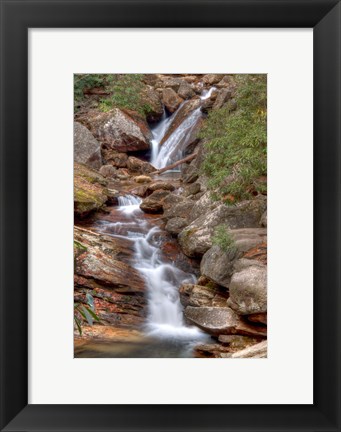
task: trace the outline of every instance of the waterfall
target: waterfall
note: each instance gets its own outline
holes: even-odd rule
[[[142,201],[142,199],[136,196],[127,194],[128,195],[120,196],[118,198],[118,202],[119,206],[124,206],[139,205]]]
[[[205,100],[209,98],[210,98],[211,95],[214,90],[216,90],[216,87],[211,87],[211,88],[207,90],[203,90],[203,91],[200,97],[201,100]]]
[[[189,116],[177,127],[164,143],[160,147],[160,143],[166,132],[176,115],[182,107],[190,101],[183,102],[183,103],[173,115],[167,118],[165,111],[161,120],[152,131],[153,136],[152,143],[152,147],[151,164],[157,168],[160,169],[181,159],[187,146],[193,138],[193,132],[195,128],[202,116],[201,107],[199,107],[191,112]],[[203,91],[200,97],[202,101],[209,98],[214,90],[216,90],[215,86]]]
[[[200,107],[193,111],[179,126],[169,137],[162,145],[160,151],[155,159],[152,164],[157,168],[162,168],[175,162],[183,157],[183,152],[188,144],[192,134],[193,130],[198,122],[202,115]]]
[[[159,148],[159,144],[165,133],[173,117],[174,116],[171,116],[167,117],[166,110],[164,109],[163,115],[160,121],[152,130],[152,134],[153,138],[151,141],[152,146],[151,161],[152,165],[156,167],[155,163],[157,156]]]
[[[146,328],[148,334],[162,339],[172,338],[190,341],[207,337],[197,328],[186,326],[183,319],[183,312],[178,290],[182,283],[195,283],[195,276],[176,267],[172,262],[165,260],[160,248],[162,241],[162,230],[150,222],[139,208],[140,198],[133,195],[126,195],[118,198],[119,202],[118,212],[123,213],[118,222],[102,221],[97,225],[97,229],[101,232],[115,237],[128,239],[133,243],[134,253],[132,265],[142,276],[146,282],[146,289],[148,301],[148,310]]]

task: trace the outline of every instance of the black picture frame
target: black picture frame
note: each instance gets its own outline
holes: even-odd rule
[[[340,0],[184,0],[180,1],[130,0],[123,1],[99,0],[44,0],[1,0],[1,229],[1,315],[1,431],[159,431],[340,431],[340,155]],[[28,86],[27,82],[28,40],[28,28],[46,28],[175,27],[192,28],[197,27],[314,28],[314,405],[54,405],[28,405],[28,337],[27,332],[28,306],[28,192],[27,188],[28,170]]]

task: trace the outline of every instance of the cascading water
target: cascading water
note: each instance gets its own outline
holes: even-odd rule
[[[162,339],[168,339],[183,340],[188,342],[207,338],[200,330],[194,327],[189,327],[184,324],[182,307],[179,298],[178,289],[184,282],[195,283],[195,276],[178,268],[172,263],[164,259],[160,248],[162,231],[147,220],[144,213],[140,210],[139,205],[142,200],[134,195],[120,196],[118,210],[123,216],[119,222],[110,222],[102,221],[97,227],[100,232],[121,238],[129,239],[133,244],[135,251],[132,264],[144,278],[146,282],[148,301],[148,311],[146,329],[146,334]]]
[[[212,93],[216,90],[216,87],[212,87],[209,89],[203,90],[203,91],[200,97],[201,100],[205,100],[211,97]]]
[[[166,110],[164,109],[163,115],[159,123],[152,129],[152,133],[153,139],[151,140],[152,148],[151,159],[151,163],[156,167],[155,163],[157,156],[159,148],[159,144],[165,133],[172,119],[172,116],[167,117]]]
[[[148,310],[145,328],[145,332],[148,338],[154,341],[143,345],[143,352],[140,347],[132,356],[138,357],[190,357],[194,345],[201,341],[206,341],[209,337],[199,329],[185,324],[178,291],[179,287],[184,283],[195,283],[195,277],[190,273],[178,268],[176,264],[165,257],[161,249],[164,232],[139,209],[142,199],[129,193],[118,198],[118,207],[112,211],[116,213],[117,222],[102,220],[97,222],[96,229],[105,234],[129,241],[133,246],[134,253],[130,263],[143,277],[146,283],[146,289],[148,301]],[[166,141],[160,146],[161,141],[175,117],[176,113],[168,117],[165,111],[161,120],[153,130],[151,162],[156,168],[162,168],[180,159],[190,140],[193,130],[202,116],[200,106],[190,113],[170,135]],[[204,100],[210,97],[214,88],[204,91],[199,99]],[[117,356],[125,356],[120,352]],[[182,105],[190,103],[186,101]]]
[[[192,136],[192,133],[198,122],[202,118],[201,107],[196,108],[190,114],[173,132],[164,143],[160,147],[160,143],[173,119],[177,112],[167,118],[165,110],[162,118],[156,127],[152,131],[153,136],[152,147],[151,164],[159,169],[163,168],[179,160],[183,157],[183,153]],[[209,99],[216,87],[211,87],[212,88],[203,91],[200,97],[201,100]],[[179,107],[177,111],[181,110],[182,106],[190,102],[186,101]]]
[[[185,149],[192,132],[198,121],[202,116],[200,107],[192,112],[169,137],[162,145],[160,150],[156,158],[152,163],[156,168],[162,168],[175,162],[183,157],[183,150]]]

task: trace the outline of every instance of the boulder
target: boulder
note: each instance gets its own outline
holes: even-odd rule
[[[74,211],[76,216],[81,218],[86,216],[90,213],[101,208],[105,204],[108,199],[107,183],[103,176],[83,165],[76,163],[74,165]]]
[[[224,88],[220,90],[214,103],[212,109],[214,110],[219,109],[227,102],[232,98],[232,94],[231,91],[225,88]]]
[[[104,160],[108,163],[109,163],[113,166],[119,168],[125,168],[127,167],[128,155],[125,153],[120,153],[110,148],[106,148],[105,144],[102,147],[102,155]]]
[[[179,97],[175,91],[173,89],[169,88],[165,88],[162,93],[162,101],[165,106],[170,113],[174,113],[183,101],[183,99]]]
[[[206,74],[202,79],[203,83],[209,86],[211,86],[214,84],[215,84],[219,83],[224,76],[223,74]]]
[[[253,345],[259,342],[259,338],[249,337],[250,336],[234,335],[220,335],[218,339],[221,343],[228,345],[232,348],[244,349],[248,346]]]
[[[155,191],[151,195],[144,199],[142,203],[140,205],[141,210],[142,210],[146,213],[162,213],[163,211],[163,201],[166,196],[170,193],[169,191],[159,190]]]
[[[147,113],[146,116],[148,122],[156,122],[160,120],[163,114],[164,108],[159,96],[158,92],[154,90],[154,88],[150,86],[146,86],[143,90],[141,96],[143,105],[146,106]]]
[[[219,204],[219,202],[213,200],[210,192],[206,192],[193,206],[193,207],[189,216],[189,220],[192,221],[196,220],[198,218],[204,214],[205,214],[214,210]]]
[[[267,245],[266,236],[264,235],[262,239],[261,238],[262,242],[258,242],[255,246],[250,249],[244,254],[244,258],[252,261],[256,263],[260,263],[264,265],[268,264],[267,263]]]
[[[137,183],[148,183],[152,181],[151,177],[145,175],[142,175],[134,177],[134,181]]]
[[[193,183],[187,186],[185,189],[184,195],[187,196],[194,195],[200,192],[201,188],[201,184],[197,182],[195,183]]]
[[[229,287],[230,282],[234,267],[234,261],[238,255],[237,249],[232,248],[228,251],[223,251],[218,245],[214,245],[204,254],[201,262],[200,267],[201,274],[207,277],[218,284],[227,288]]]
[[[128,192],[134,195],[136,195],[140,197],[145,197],[147,193],[148,188],[148,184],[144,184],[144,185],[139,186],[132,189]]]
[[[221,88],[225,88],[234,89],[235,85],[235,83],[232,77],[228,75],[225,75],[216,85],[216,87],[220,89]]]
[[[187,225],[188,224],[187,219],[186,219],[182,217],[175,217],[170,219],[169,219],[165,227],[165,230],[169,232],[170,234],[174,235],[178,235]]]
[[[165,88],[169,88],[175,91],[176,93],[179,89],[180,85],[184,82],[181,78],[175,77],[163,76],[160,85],[160,87]]]
[[[198,180],[199,176],[199,172],[197,167],[193,165],[189,164],[186,164],[182,169],[182,179],[184,183],[192,183]]]
[[[260,249],[261,258],[260,262],[264,261],[264,246],[265,248],[265,257],[266,255],[266,248],[267,230],[264,228],[243,228],[239,229],[230,229],[229,232],[234,241],[234,245],[235,245],[239,252],[245,253],[244,257],[252,259],[256,258],[256,253],[253,253],[254,250],[258,251]]]
[[[248,347],[242,350],[236,352],[230,355],[230,358],[267,358],[267,340],[265,340],[259,343]]]
[[[75,162],[84,164],[91,168],[98,169],[101,167],[102,163],[101,151],[100,144],[94,137],[90,131],[84,126],[78,122],[74,122],[74,160]]]
[[[184,198],[180,195],[176,195],[178,194],[171,193],[164,199],[163,204],[164,211],[165,211],[171,208],[175,205],[179,203],[184,201]]]
[[[223,304],[226,306],[227,297],[222,294],[218,287],[210,286],[204,286],[192,284],[183,284],[179,289],[180,300],[183,306],[187,307],[188,306],[200,307],[203,306],[211,306],[219,300]]]
[[[146,308],[145,289],[144,281],[135,269],[121,261],[121,257],[134,252],[123,249],[119,240],[109,236],[99,235],[75,226],[74,231],[74,268],[75,298],[77,302],[86,302],[85,293],[90,291],[94,299],[96,313],[99,317],[102,325],[108,324],[118,326],[139,326],[143,323]]]
[[[168,220],[177,217],[185,218],[187,220],[189,214],[194,204],[192,200],[188,199],[184,200],[180,201],[182,202],[176,203],[170,207],[167,205],[164,209],[164,216],[163,214],[164,219]]]
[[[107,113],[102,113],[93,119],[93,127],[96,131],[96,136],[107,148],[111,148],[117,152],[127,152],[149,150],[150,148],[150,136],[148,136],[147,131],[148,126],[143,127],[141,119],[134,118],[126,112],[117,108],[115,108]]]
[[[178,90],[177,94],[183,99],[190,99],[195,96],[195,93],[191,86],[186,82],[182,82]]]
[[[144,161],[136,157],[130,156],[127,161],[127,168],[134,173],[147,174],[154,172],[157,169],[149,163],[150,162]]]
[[[246,315],[263,313],[267,311],[267,271],[265,266],[250,266],[239,272],[234,273],[232,276],[229,288],[230,296],[227,304],[240,315]]]
[[[259,217],[259,213],[263,204],[261,200],[253,200],[255,201],[245,201],[235,206],[228,206],[221,204],[211,210],[209,208],[203,209],[201,201],[199,208],[205,212],[196,219],[179,234],[179,242],[185,254],[191,257],[202,256],[212,245],[212,237],[214,233],[214,228],[220,225],[226,225],[227,229],[237,228],[245,226],[258,226]],[[251,233],[248,233],[249,237],[247,237],[247,233],[244,231],[238,234],[242,237],[235,242],[241,245],[245,244],[252,245],[249,248],[255,245],[255,241],[259,242],[260,238],[257,232],[257,238],[250,239]],[[196,204],[197,204],[204,198],[202,197]]]
[[[142,80],[146,85],[152,86],[154,87],[157,83],[159,79],[159,76],[156,74],[148,73],[143,75]]]
[[[153,192],[157,190],[164,190],[173,191],[175,190],[175,186],[172,183],[164,181],[157,181],[155,182],[154,182],[148,186],[148,191],[149,193]]]
[[[100,168],[99,173],[104,177],[109,178],[113,178],[116,176],[117,170],[114,166],[110,165],[104,165]]]
[[[253,326],[243,321],[233,310],[228,307],[206,307],[208,306],[197,307],[187,306],[185,310],[185,315],[188,320],[206,332],[214,336],[234,334],[253,336],[266,336],[266,328],[258,326]]]

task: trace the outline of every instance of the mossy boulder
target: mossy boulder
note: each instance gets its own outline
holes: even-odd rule
[[[101,208],[105,204],[108,199],[107,183],[103,176],[82,164],[75,163],[74,168],[74,212],[76,216],[82,218],[86,216],[90,213]]]

